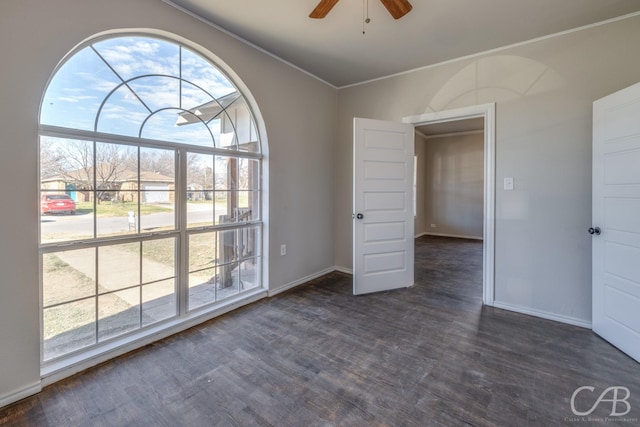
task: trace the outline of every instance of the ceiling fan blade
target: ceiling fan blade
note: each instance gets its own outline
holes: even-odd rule
[[[321,0],[316,7],[309,16],[310,18],[319,19],[326,17],[330,10],[336,5],[339,0]]]
[[[382,3],[393,17],[394,19],[398,19],[402,17],[412,10],[412,6],[408,0],[380,0]]]

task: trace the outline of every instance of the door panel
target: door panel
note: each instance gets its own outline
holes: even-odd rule
[[[640,95],[640,83],[594,102],[593,157],[593,225],[602,227],[602,234],[593,236],[593,331],[640,362],[640,262],[640,174]]]
[[[354,225],[354,295],[412,286],[414,277],[414,223],[412,203],[413,180],[414,130],[412,125],[355,118],[354,123]]]

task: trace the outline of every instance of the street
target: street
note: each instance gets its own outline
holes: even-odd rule
[[[93,237],[93,216],[91,212],[87,214],[67,215],[41,215],[41,234],[43,243],[91,238]],[[126,234],[134,232],[138,218],[136,216],[134,224],[130,224],[128,216],[111,216],[105,217],[97,216],[97,237],[102,237],[120,234]],[[213,204],[204,204],[188,203],[187,208],[187,220],[190,225],[203,225],[212,224],[214,216],[216,219],[221,215],[226,215],[227,211],[224,206],[218,206],[214,215],[212,211]],[[149,232],[155,230],[169,230],[175,228],[175,213],[171,211],[147,214],[140,217],[140,228],[142,232]]]

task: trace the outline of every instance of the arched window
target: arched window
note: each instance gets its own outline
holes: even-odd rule
[[[44,95],[40,115],[40,245],[42,277],[42,360],[45,364],[118,340],[138,338],[146,329],[199,314],[232,299],[250,295],[261,288],[262,257],[261,252],[261,143],[250,104],[230,78],[204,56],[180,43],[149,35],[121,35],[93,40],[75,51],[56,70]]]

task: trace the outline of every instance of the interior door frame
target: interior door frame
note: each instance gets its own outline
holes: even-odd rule
[[[479,105],[406,117],[402,119],[402,123],[408,123],[417,126],[449,122],[474,118],[484,118],[484,208],[483,231],[483,305],[493,306],[495,298],[495,285],[494,281],[495,269],[495,158],[495,138],[496,126],[495,119],[496,103],[488,103]]]

